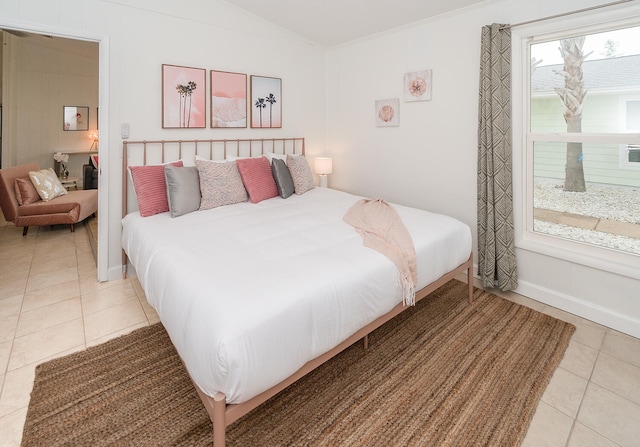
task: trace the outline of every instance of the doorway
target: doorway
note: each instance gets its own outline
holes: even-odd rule
[[[83,184],[83,165],[89,161],[89,150],[93,142],[89,138],[89,131],[100,131],[98,150],[100,162],[98,197],[98,228],[107,229],[108,216],[107,201],[108,185],[105,166],[108,162],[108,151],[101,150],[102,146],[106,147],[108,139],[108,38],[77,32],[60,34],[60,29],[33,28],[31,24],[22,27],[17,23],[5,24],[0,20],[0,25],[3,43],[2,50],[2,109],[4,113],[1,122],[4,143],[0,149],[0,159],[3,166],[11,166],[35,161],[44,168],[53,165],[52,153],[60,151],[71,153],[70,170]],[[17,99],[22,100],[30,95],[17,95],[17,89],[26,84],[25,79],[15,80],[15,73],[10,72],[11,60],[17,58],[16,50],[41,51],[37,46],[44,47],[45,51],[59,51],[67,59],[66,63],[78,72],[76,88],[92,91],[88,96],[74,94],[74,85],[69,86],[69,79],[64,80],[65,67],[51,70],[51,77],[37,69],[21,75],[33,82],[36,87],[31,102],[36,105],[27,114],[22,109],[20,115],[21,123],[17,123],[11,113],[11,104],[16,104]],[[65,106],[82,106],[88,108],[88,131],[75,132],[63,130],[63,111]],[[108,231],[99,231],[97,242],[97,281],[108,281]],[[14,144],[8,144],[24,130],[19,127],[24,123],[30,128],[29,138],[35,139],[25,142],[24,132]],[[59,88],[59,92],[45,93],[53,87]],[[25,153],[19,152],[21,147],[27,148]],[[38,108],[38,98],[42,104]],[[49,95],[43,100],[43,94]]]

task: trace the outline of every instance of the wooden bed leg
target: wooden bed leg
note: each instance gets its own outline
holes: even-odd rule
[[[127,262],[128,258],[123,248],[122,253],[122,278],[124,281],[127,277]]]
[[[473,269],[472,264],[470,264],[467,270],[468,293],[468,302],[471,304],[473,301],[473,295],[474,291],[473,282]]]
[[[363,342],[365,353],[368,349],[368,334],[366,334],[363,338]]]
[[[213,429],[214,447],[225,447],[225,441],[226,423],[225,419],[226,405],[226,397],[223,393],[219,392],[214,395],[213,414]]]

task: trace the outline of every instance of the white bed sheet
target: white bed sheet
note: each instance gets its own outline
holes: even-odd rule
[[[307,362],[337,345],[365,325],[387,312],[403,299],[394,264],[380,253],[363,246],[361,236],[341,218],[360,197],[325,188],[316,188],[300,196],[294,195],[285,200],[278,197],[255,204],[245,203],[196,212],[172,219],[168,213],[142,218],[137,211],[123,218],[123,245],[151,304],[157,312],[196,385],[210,397],[220,390],[226,395],[228,403],[241,403],[285,379]],[[417,254],[418,290],[466,261],[471,253],[471,228],[454,218],[398,205],[394,205],[413,238]]]

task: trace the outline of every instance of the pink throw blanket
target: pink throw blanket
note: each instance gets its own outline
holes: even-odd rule
[[[386,256],[394,263],[398,270],[403,291],[403,304],[408,305],[415,305],[415,291],[417,280],[415,248],[411,237],[400,217],[390,204],[381,199],[361,199],[347,211],[343,219],[347,223],[353,226],[362,237],[364,246],[371,248]]]

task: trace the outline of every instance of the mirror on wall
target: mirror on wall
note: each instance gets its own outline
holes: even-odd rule
[[[89,107],[79,106],[63,106],[63,130],[68,131],[87,131],[89,128]]]

